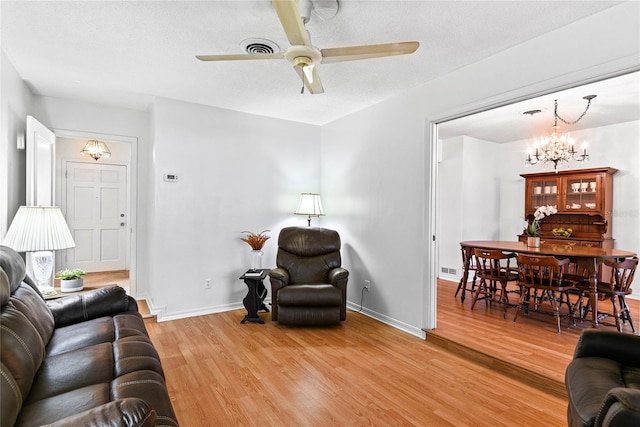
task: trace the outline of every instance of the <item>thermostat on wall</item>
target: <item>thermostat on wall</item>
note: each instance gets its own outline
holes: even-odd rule
[[[178,180],[178,175],[176,174],[164,174],[164,180],[168,182],[177,182]]]

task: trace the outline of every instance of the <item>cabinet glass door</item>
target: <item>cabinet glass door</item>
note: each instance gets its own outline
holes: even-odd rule
[[[551,205],[557,208],[558,180],[554,178],[550,179],[533,179],[531,186],[531,206],[534,211],[541,206]]]
[[[598,175],[592,175],[588,176],[580,176],[568,177],[564,180],[565,184],[565,192],[564,209],[570,211],[600,211],[599,201],[600,199],[598,196],[601,190],[599,187],[600,183],[598,179]]]

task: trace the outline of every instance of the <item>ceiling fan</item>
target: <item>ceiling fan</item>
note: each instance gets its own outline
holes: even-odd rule
[[[248,60],[280,59],[284,58],[293,64],[295,70],[303,81],[302,93],[305,86],[311,94],[319,94],[324,92],[316,66],[319,62],[323,64],[398,55],[411,54],[417,50],[420,44],[416,41],[343,47],[338,48],[318,49],[311,44],[310,37],[305,25],[309,18],[312,6],[310,0],[302,0],[305,13],[304,18],[301,14],[295,0],[273,0],[272,4],[284,29],[291,46],[282,52],[274,53],[261,53],[217,55],[199,55],[195,57],[202,61],[225,61]]]

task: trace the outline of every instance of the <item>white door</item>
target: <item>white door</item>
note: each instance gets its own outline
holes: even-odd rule
[[[70,162],[66,162],[66,215],[70,229],[76,243],[76,247],[67,251],[66,267],[71,268],[79,268],[89,272],[123,270],[127,269],[127,262],[126,258],[128,241],[127,236],[127,203],[126,166],[95,163]]]

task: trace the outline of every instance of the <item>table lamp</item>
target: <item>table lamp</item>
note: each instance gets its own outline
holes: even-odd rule
[[[308,215],[307,221],[310,228],[311,218],[313,216],[317,217],[324,215],[321,199],[319,194],[311,193],[301,193],[298,207],[294,214],[301,215]]]
[[[56,292],[49,282],[52,274],[53,266],[53,251],[75,247],[75,243],[72,237],[71,233],[59,207],[49,206],[20,206],[3,241],[3,245],[10,247],[17,252],[32,252],[31,257],[34,277],[41,293],[45,296],[55,295]]]

